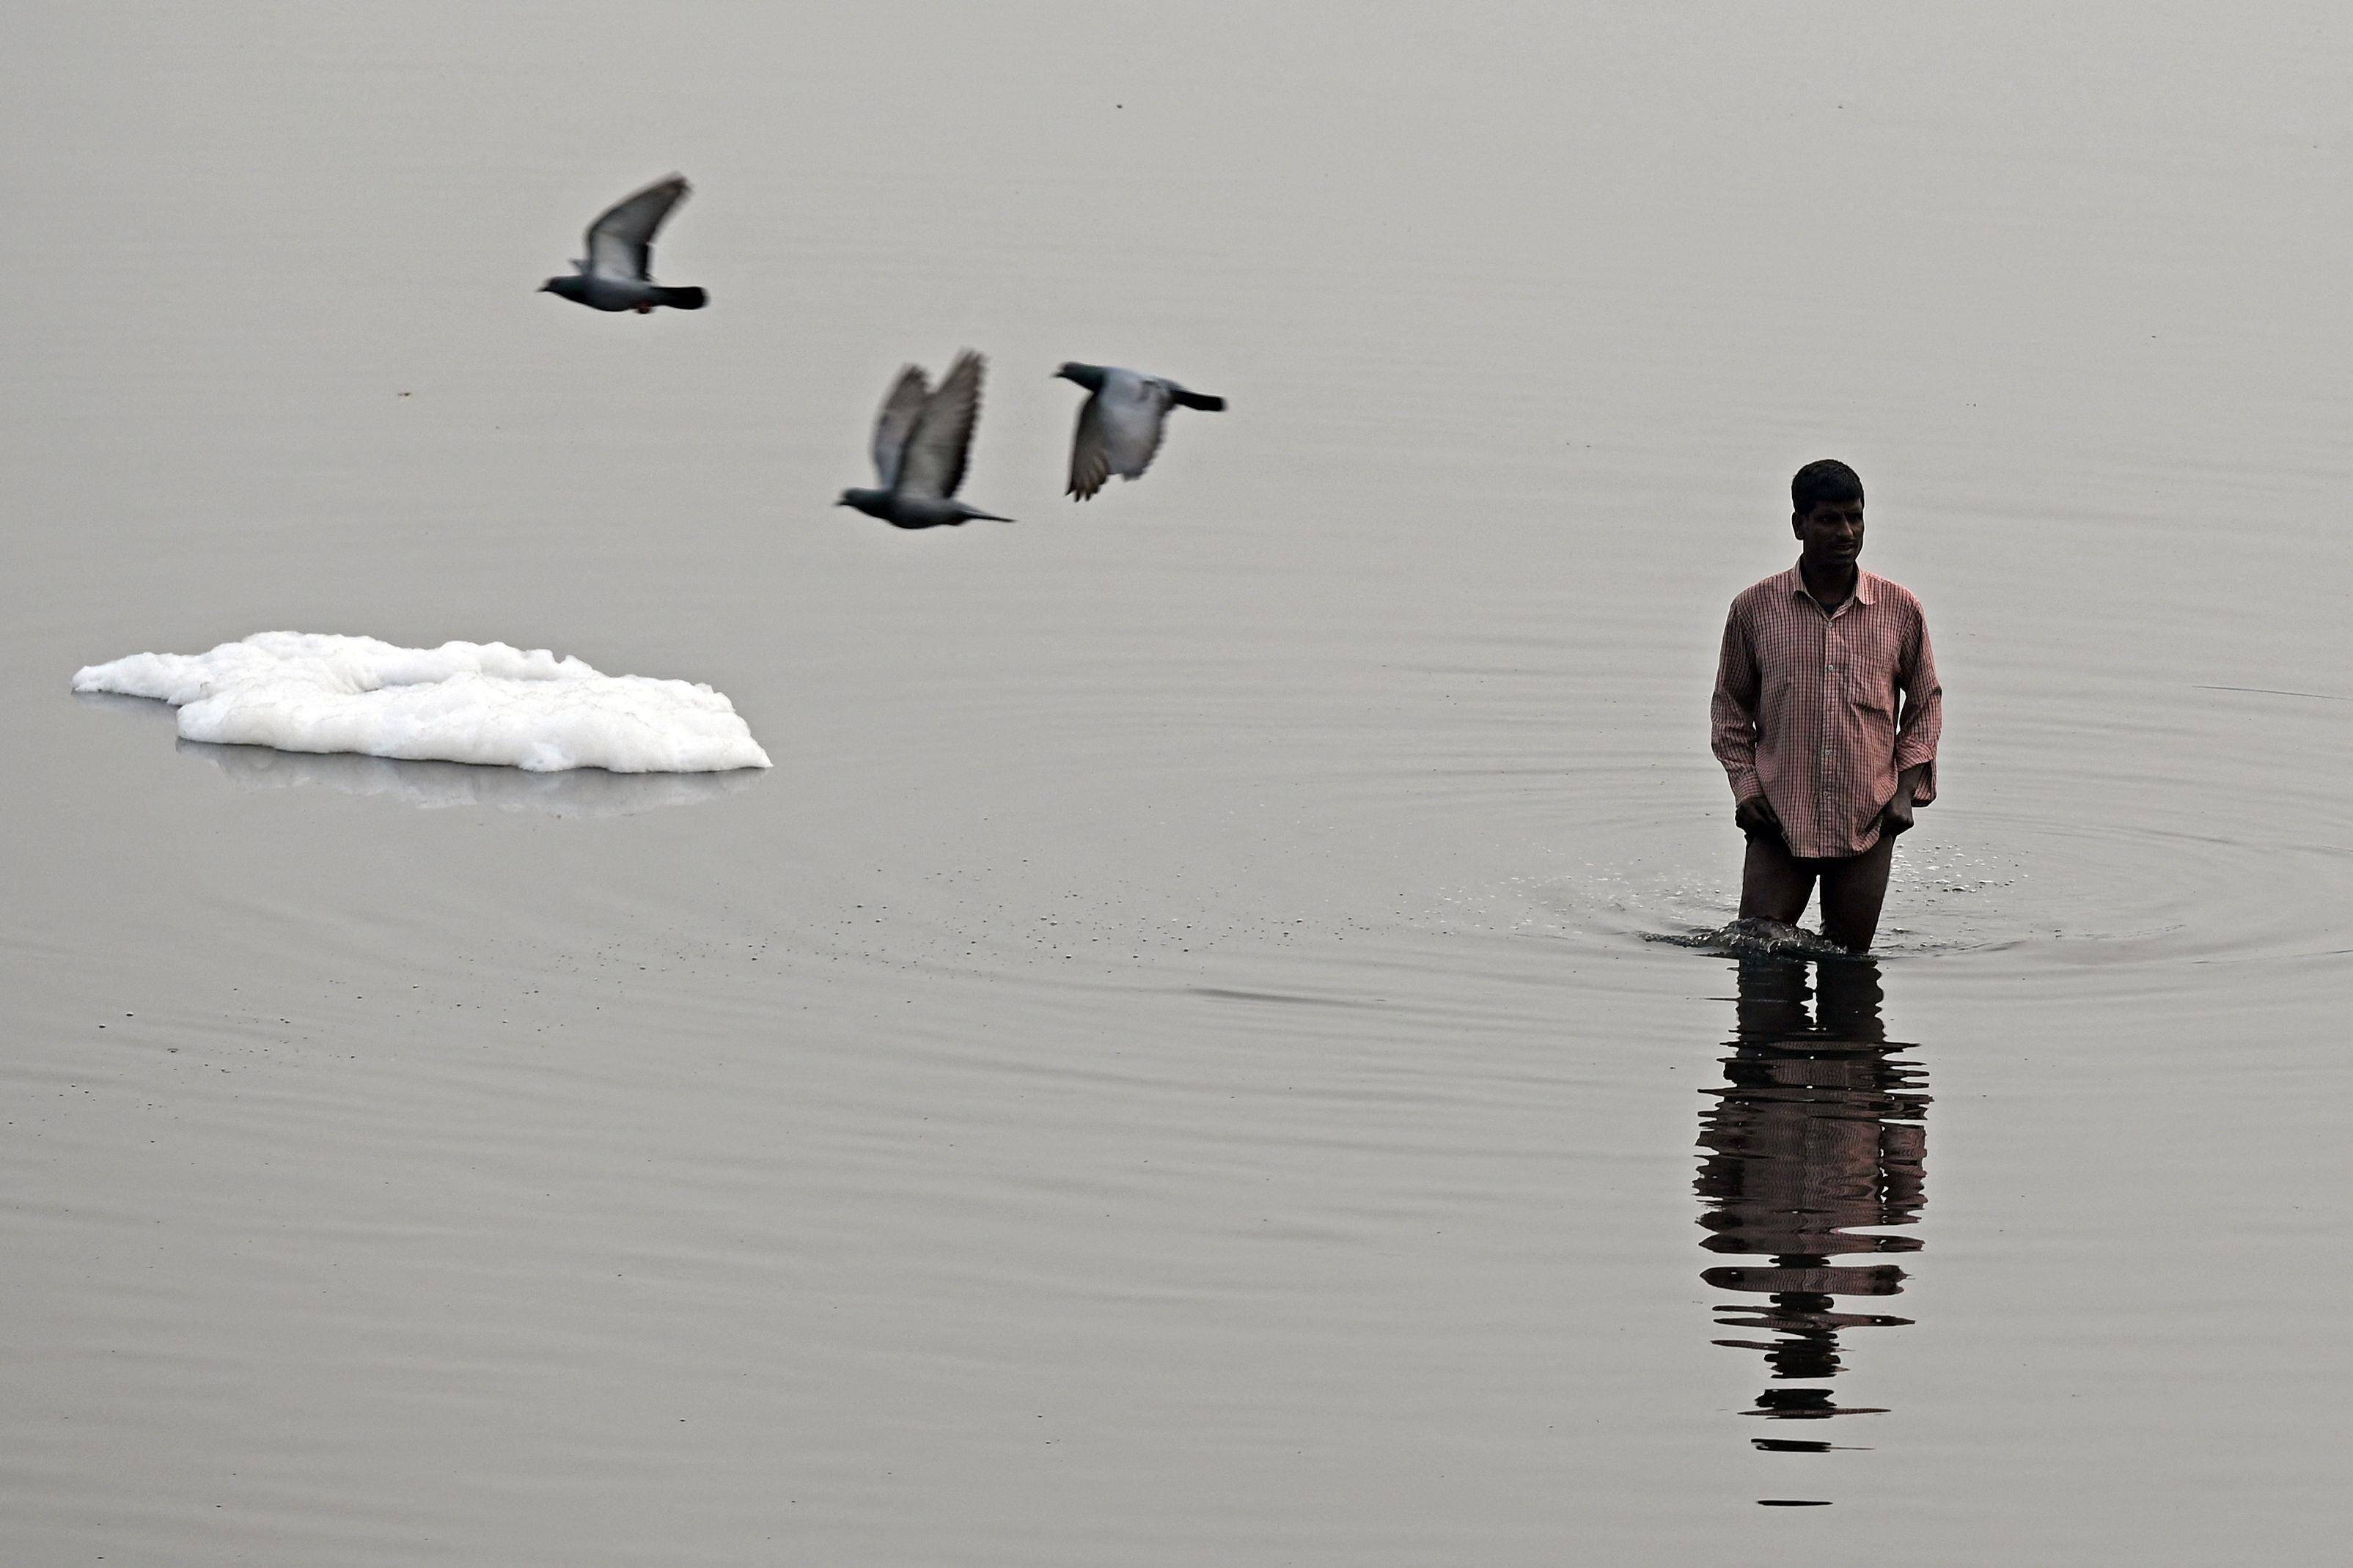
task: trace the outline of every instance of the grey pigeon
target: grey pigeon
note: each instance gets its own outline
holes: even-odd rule
[[[648,186],[607,209],[587,229],[585,238],[586,258],[574,261],[575,274],[548,279],[541,289],[603,311],[649,313],[657,306],[700,310],[707,302],[707,292],[700,287],[661,287],[649,279],[653,237],[691,188],[683,176],[674,174]]]
[[[985,361],[979,353],[964,351],[935,390],[928,389],[924,370],[913,364],[904,367],[879,413],[871,450],[881,483],[878,489],[847,489],[836,501],[905,530],[959,525],[970,520],[1014,521],[982,511],[953,499],[965,476],[967,455],[977,415]]]
[[[1150,465],[1163,439],[1165,418],[1173,405],[1208,411],[1222,411],[1227,405],[1222,397],[1195,393],[1171,381],[1123,368],[1067,362],[1054,374],[1089,389],[1091,395],[1081,409],[1075,432],[1067,493],[1082,501],[1093,497],[1114,472],[1129,481],[1140,477]]]

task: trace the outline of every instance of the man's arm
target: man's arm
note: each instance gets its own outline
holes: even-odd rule
[[[1756,711],[1761,680],[1751,638],[1736,605],[1727,616],[1711,707],[1711,748],[1725,770],[1736,801],[1735,822],[1746,833],[1778,830],[1778,819],[1764,791],[1755,762],[1757,740]]]
[[[1894,762],[1899,773],[1896,792],[1886,811],[1887,831],[1899,834],[1914,826],[1914,806],[1932,803],[1936,796],[1936,758],[1942,725],[1942,693],[1923,616],[1917,620],[1896,675],[1905,700],[1895,744]]]

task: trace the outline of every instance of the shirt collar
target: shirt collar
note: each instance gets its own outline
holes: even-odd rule
[[[1851,602],[1867,606],[1875,604],[1874,585],[1877,580],[1873,575],[1858,565],[1856,584]],[[1811,596],[1808,592],[1799,567],[1794,564],[1780,576],[1785,593],[1807,598],[1811,603]]]

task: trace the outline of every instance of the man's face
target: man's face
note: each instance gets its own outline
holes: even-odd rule
[[[1803,559],[1819,570],[1840,575],[1856,564],[1864,536],[1864,505],[1860,498],[1845,500],[1818,502],[1810,510],[1793,516],[1793,531],[1801,543]]]

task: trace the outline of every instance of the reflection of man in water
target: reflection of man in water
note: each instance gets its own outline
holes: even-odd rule
[[[1820,879],[1822,934],[1854,952],[1866,951],[1874,936],[1886,889],[1894,838],[1912,826],[1914,807],[1934,801],[1942,700],[1922,608],[1911,592],[1857,565],[1864,532],[1862,487],[1851,467],[1827,458],[1801,468],[1792,480],[1793,529],[1802,552],[1797,566],[1754,584],[1735,598],[1726,623],[1712,706],[1713,750],[1727,772],[1736,801],[1735,822],[1748,837],[1739,916],[1795,923]]]
[[[1749,960],[1739,965],[1738,1039],[1724,1064],[1726,1080],[1702,1118],[1698,1180],[1708,1251],[1765,1259],[1704,1270],[1707,1284],[1745,1299],[1718,1308],[1720,1325],[1777,1334],[1776,1340],[1719,1340],[1720,1344],[1762,1352],[1775,1382],[1825,1384],[1841,1370],[1841,1331],[1908,1322],[1900,1317],[1839,1310],[1838,1297],[1888,1297],[1901,1292],[1905,1271],[1892,1264],[1841,1264],[1840,1258],[1918,1250],[1915,1237],[1855,1233],[1916,1223],[1924,1201],[1925,1075],[1885,1041],[1876,965],[1836,960],[1820,964],[1816,1017],[1808,1019],[1805,966],[1786,961]],[[1761,1394],[1751,1414],[1783,1420],[1874,1412],[1872,1406],[1839,1406],[1831,1388],[1778,1386]],[[1757,1438],[1762,1448],[1819,1450],[1822,1442]]]

